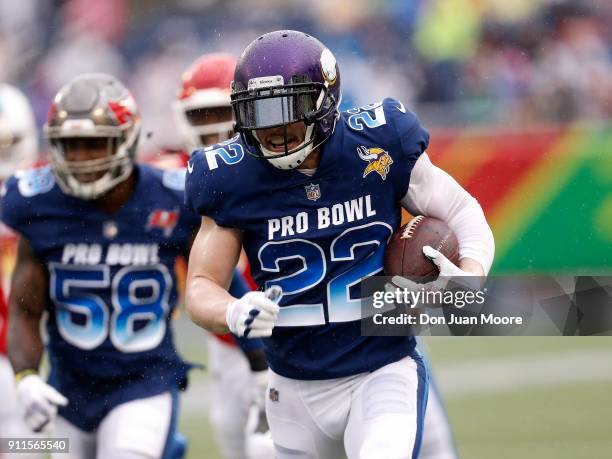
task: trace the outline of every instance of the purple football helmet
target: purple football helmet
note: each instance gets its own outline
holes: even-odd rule
[[[332,133],[339,115],[338,108],[341,99],[339,70],[334,56],[321,42],[306,33],[289,30],[282,30],[265,34],[252,42],[244,51],[238,61],[232,85],[231,101],[235,115],[235,131],[240,133],[255,155],[266,159],[275,166],[282,169],[291,169],[299,166],[313,149],[322,144]],[[255,130],[284,127],[284,152],[273,152],[263,147],[257,137]],[[307,126],[304,142],[290,150],[288,144],[287,126],[301,121]]]

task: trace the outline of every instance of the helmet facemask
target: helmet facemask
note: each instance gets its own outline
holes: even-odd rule
[[[337,102],[328,87],[327,83],[311,82],[307,77],[293,77],[290,84],[283,84],[282,76],[255,78],[249,81],[249,88],[242,90],[234,85],[232,99],[236,121],[235,130],[243,134],[247,142],[255,148],[256,156],[264,158],[277,168],[284,169],[292,169],[298,167],[313,150],[328,137],[321,138],[317,125],[332,112],[336,110]],[[283,127],[284,145],[284,152],[271,151],[263,146],[258,136],[258,131]],[[304,140],[298,145],[290,149],[288,126],[304,121],[306,128]]]
[[[64,192],[81,199],[92,200],[100,198],[129,177],[133,170],[134,158],[139,135],[139,129],[130,129],[118,137],[69,137],[51,138],[51,161],[58,184]],[[76,141],[95,143],[105,142],[106,155],[97,158],[81,160],[68,160],[69,154],[68,150],[70,143]],[[82,181],[82,177],[87,175],[100,176],[96,178]]]

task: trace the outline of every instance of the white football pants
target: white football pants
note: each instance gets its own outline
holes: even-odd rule
[[[170,391],[156,396],[130,401],[117,406],[107,414],[95,432],[84,432],[60,416],[56,419],[53,437],[58,438],[69,437],[69,454],[54,454],[53,459],[159,459],[173,456],[170,451],[175,426],[173,421],[177,395],[173,395]]]
[[[408,356],[399,361],[385,366],[375,371],[337,379],[312,381],[288,379],[272,372],[270,376],[270,395],[265,402],[277,459],[411,459],[417,457],[420,445],[427,395],[428,377],[424,364]]]

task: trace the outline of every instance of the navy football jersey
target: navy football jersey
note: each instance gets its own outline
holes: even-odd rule
[[[396,100],[386,99],[381,102],[343,112],[331,137],[323,144],[320,164],[312,177],[295,170],[279,170],[264,160],[251,156],[238,136],[223,143],[196,152],[191,158],[186,179],[186,203],[194,210],[213,219],[221,226],[237,228],[243,231],[243,244],[249,259],[254,279],[261,288],[280,285],[284,292],[277,324],[270,339],[266,339],[266,351],[271,369],[281,375],[296,379],[327,379],[371,371],[398,360],[412,352],[416,344],[413,337],[361,337],[359,288],[361,280],[371,275],[382,274],[383,256],[387,241],[400,222],[401,212],[399,202],[407,192],[411,170],[428,145],[429,136],[414,114]]]
[[[135,190],[127,203],[115,214],[107,214],[93,203],[64,194],[56,183],[50,167],[19,172],[7,182],[3,192],[1,219],[25,238],[48,270],[49,292],[46,308],[49,313],[46,326],[49,338],[47,346],[51,365],[50,383],[70,399],[70,404],[59,412],[84,429],[95,428],[95,420],[83,421],[88,412],[78,408],[79,403],[95,403],[94,393],[109,393],[109,400],[102,401],[106,406],[158,393],[183,385],[188,367],[175,350],[170,320],[177,301],[177,285],[174,267],[177,256],[186,254],[192,236],[199,226],[200,217],[184,207],[184,170],[161,171],[145,165],[137,165]]]

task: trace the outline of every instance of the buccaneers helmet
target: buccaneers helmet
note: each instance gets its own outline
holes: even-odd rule
[[[202,146],[226,140],[233,135],[233,117],[230,102],[230,85],[233,78],[236,60],[233,56],[226,54],[207,54],[200,57],[188,67],[182,76],[182,85],[178,92],[176,108],[177,124],[181,130],[187,147],[190,152]]]
[[[35,119],[29,103],[25,95],[15,87],[5,84],[0,84],[0,181],[6,179],[18,169],[34,164],[38,156],[38,149]]]
[[[231,98],[236,121],[235,130],[241,134],[256,156],[263,157],[276,167],[283,169],[291,169],[299,166],[313,149],[325,141],[332,133],[339,115],[338,108],[341,98],[339,69],[334,56],[320,41],[305,33],[291,30],[282,30],[265,34],[252,42],[244,51],[238,61],[233,81]],[[257,130],[284,127],[284,152],[278,153],[265,149],[257,137]],[[307,127],[304,142],[290,150],[288,146],[287,125],[303,121]]]
[[[92,200],[102,196],[128,177],[133,170],[136,151],[140,130],[140,115],[135,100],[125,86],[113,76],[105,74],[84,74],[73,79],[58,91],[51,106],[44,132],[50,143],[51,161],[57,182],[64,192],[82,199]],[[68,159],[67,153],[69,145],[76,141],[84,141],[95,142],[107,150],[104,157]]]

